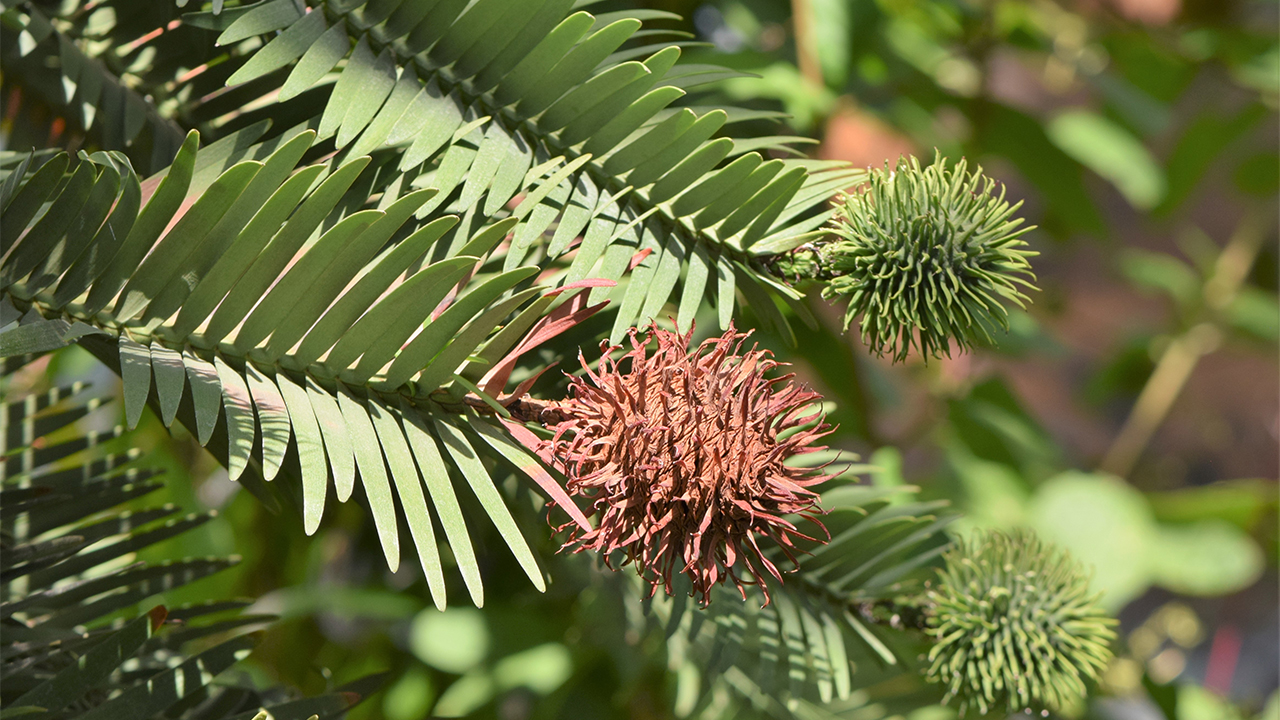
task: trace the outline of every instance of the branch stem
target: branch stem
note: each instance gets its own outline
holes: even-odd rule
[[[1154,435],[1167,416],[1202,357],[1217,350],[1223,338],[1222,313],[1236,297],[1257,255],[1263,240],[1270,228],[1262,212],[1254,211],[1244,216],[1227,245],[1218,256],[1212,275],[1205,283],[1202,292],[1203,304],[1197,314],[1198,322],[1172,340],[1161,355],[1152,374],[1143,388],[1127,420],[1100,464],[1101,470],[1123,478],[1129,475]]]

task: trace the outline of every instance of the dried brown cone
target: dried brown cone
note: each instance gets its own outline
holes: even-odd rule
[[[813,540],[784,516],[797,514],[812,521],[824,536],[816,493],[809,488],[832,478],[822,469],[792,467],[783,463],[789,458],[825,449],[813,444],[832,429],[811,411],[821,395],[792,383],[793,374],[770,378],[768,374],[779,366],[768,350],[742,349],[749,334],[729,330],[689,351],[691,333],[683,335],[653,327],[647,333],[658,345],[651,355],[637,331],[630,332],[631,351],[615,362],[609,353],[621,348],[602,345],[603,356],[594,372],[580,354],[585,376],[571,379],[570,396],[546,415],[555,434],[542,449],[568,478],[568,493],[589,499],[598,515],[595,530],[571,523],[559,529],[570,534],[564,548],[598,551],[611,568],[632,563],[654,592],[660,585],[671,595],[677,572],[689,576],[693,594],[705,606],[715,584],[731,580],[745,599],[745,584],[759,584],[768,603],[768,577],[782,582],[782,572],[762,553],[761,537],[774,541],[795,565],[793,538]]]

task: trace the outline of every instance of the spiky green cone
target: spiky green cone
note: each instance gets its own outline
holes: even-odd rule
[[[926,680],[946,686],[945,702],[957,701],[962,714],[973,708],[984,715],[996,711],[1060,710],[1086,696],[1086,687],[1110,661],[1115,622],[1097,603],[1098,594],[1091,595],[1082,568],[1068,553],[1044,543],[1031,531],[1020,530],[1007,534],[998,531],[980,532],[969,540],[960,539],[946,555],[938,579],[921,598],[928,632],[936,640],[927,657]]]
[[[1008,329],[1007,301],[1023,307],[1028,298],[1021,290],[1035,288],[1028,258],[1035,255],[1021,238],[1031,228],[1012,215],[1022,203],[1011,205],[1004,200],[1004,189],[978,169],[970,174],[963,159],[950,167],[940,155],[925,169],[915,157],[901,159],[896,169],[873,170],[863,191],[842,195],[830,228],[834,240],[821,246],[823,273],[829,280],[822,294],[828,298],[848,298],[845,329],[860,315],[862,338],[874,352],[902,362],[914,347],[926,359],[950,354],[952,341],[960,349],[993,342],[993,332]]]

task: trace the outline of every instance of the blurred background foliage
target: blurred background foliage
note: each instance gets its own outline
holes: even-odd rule
[[[840,309],[812,302],[819,330],[797,322],[798,350],[763,332],[759,337],[832,402],[833,444],[869,460],[875,485],[919,485],[925,499],[947,499],[964,513],[963,528],[1031,526],[1095,568],[1094,585],[1122,621],[1117,653],[1096,699],[1077,713],[1102,720],[1221,720],[1278,717],[1277,484],[1280,311],[1276,230],[1280,145],[1280,4],[1265,0],[649,0],[638,5],[672,13],[667,26],[687,34],[686,53],[747,73],[717,84],[715,94],[768,113],[752,122],[759,134],[797,136],[797,148],[816,157],[879,167],[903,154],[965,156],[1002,181],[1032,223],[1039,291],[1029,313],[1016,313],[1001,347],[930,363],[877,360],[841,327]],[[619,589],[630,578],[595,572],[588,557],[557,556],[549,533],[528,533],[555,580],[545,595],[532,590],[494,539],[475,536],[492,588],[486,608],[432,609],[414,563],[387,574],[369,523],[356,506],[339,506],[316,537],[307,538],[295,514],[274,515],[238,488],[177,424],[173,437],[149,414],[132,439],[169,471],[166,502],[219,511],[216,520],[148,551],[160,557],[239,554],[238,566],[164,598],[171,603],[214,595],[261,597],[252,611],[282,615],[251,658],[252,673],[314,694],[376,671],[391,671],[385,691],[356,708],[351,717],[405,720],[427,716],[664,718],[691,710],[690,679],[668,669],[663,643]],[[945,720],[945,709],[888,701],[903,690],[888,682],[854,694],[846,715],[867,719],[906,713],[910,720]],[[54,357],[53,376],[118,382],[86,353],[75,348]],[[96,417],[103,427],[115,425],[122,411],[112,404]],[[24,126],[9,116],[4,124],[16,147]],[[530,504],[523,527],[546,524]]]

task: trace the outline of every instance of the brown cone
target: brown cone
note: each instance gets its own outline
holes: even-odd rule
[[[821,512],[811,487],[833,477],[814,469],[785,466],[787,458],[825,449],[811,444],[831,431],[830,426],[807,411],[821,395],[791,383],[792,375],[765,377],[779,365],[768,350],[742,350],[747,334],[732,329],[687,351],[692,333],[683,335],[653,327],[647,333],[658,344],[651,356],[635,330],[630,333],[632,350],[615,363],[608,344],[594,373],[580,354],[585,376],[571,379],[570,399],[555,405],[554,436],[542,449],[567,477],[569,494],[588,498],[599,513],[594,531],[572,523],[559,528],[570,533],[565,548],[599,551],[610,567],[632,563],[654,592],[660,584],[671,595],[673,576],[680,571],[689,577],[694,595],[705,605],[713,586],[730,578],[745,598],[744,584],[760,583],[768,603],[765,573],[781,583],[781,572],[762,552],[760,537],[774,540],[794,564],[792,536],[810,539],[783,516],[800,513],[826,532],[815,516]]]

